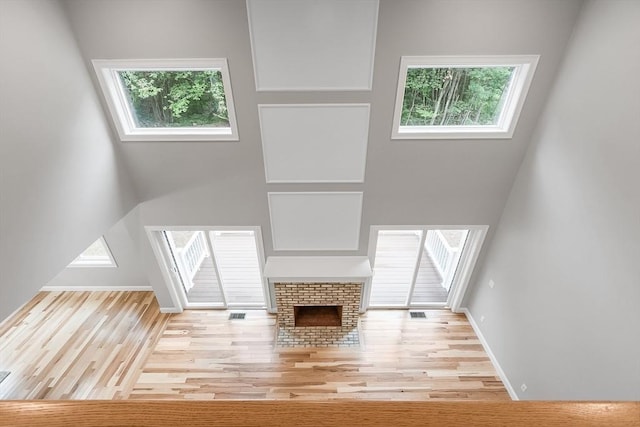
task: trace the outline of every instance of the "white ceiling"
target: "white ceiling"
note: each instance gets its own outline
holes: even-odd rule
[[[167,58],[224,58],[228,60],[240,137],[239,142],[183,143],[118,143],[141,201],[146,201],[141,221],[162,224],[262,225],[267,242],[272,241],[267,192],[363,192],[358,253],[366,253],[368,226],[387,224],[496,224],[542,108],[550,92],[580,7],[581,0],[388,0],[364,1],[196,0],[64,0],[65,8],[88,69],[92,59]],[[400,58],[404,55],[517,55],[540,54],[540,61],[513,138],[505,140],[428,140],[392,141],[390,137]],[[340,136],[310,121],[307,133],[302,128],[290,133],[279,124],[287,121],[282,116],[267,118],[258,105],[369,104],[368,125],[363,117],[351,127],[349,137],[339,141]],[[339,123],[339,128],[350,129],[340,109],[328,110],[325,118]],[[345,161],[332,170],[323,166],[339,157]],[[281,87],[280,91],[257,91],[256,81],[265,88]],[[303,107],[279,111],[303,115]],[[345,183],[294,183],[304,181],[340,181]],[[306,166],[287,170],[287,162]],[[370,91],[366,81],[374,64]],[[370,54],[375,39],[375,62]],[[266,243],[267,256],[275,249]],[[267,183],[267,178],[287,183]],[[252,12],[250,27],[247,3]],[[293,91],[297,86],[309,89]]]

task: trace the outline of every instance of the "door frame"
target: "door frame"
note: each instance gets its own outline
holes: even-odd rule
[[[404,306],[378,306],[373,309],[443,308],[449,308],[454,312],[461,312],[461,306],[489,227],[488,225],[371,225],[369,235],[368,256],[375,276],[375,257],[379,230],[404,230],[411,231],[420,229],[423,233],[422,245],[429,230],[444,230],[451,229],[455,230],[464,229],[469,230],[450,289],[449,296],[446,303],[421,304],[417,305],[408,304]],[[364,313],[369,307],[373,276],[365,281],[364,290],[360,312]],[[418,265],[417,266],[414,275],[408,302],[410,302],[415,282]],[[422,255],[422,247],[419,254]]]
[[[216,231],[253,231],[256,242],[258,261],[265,302],[265,307],[250,306],[233,306],[232,309],[272,309],[272,304],[267,283],[264,275],[265,255],[262,234],[260,226],[178,226],[168,225],[164,226],[148,226],[144,227],[166,286],[177,313],[187,309],[229,309],[225,301],[225,305],[204,303],[192,303],[188,302],[186,293],[178,276],[171,268],[170,254],[162,238],[162,231],[205,231],[212,259],[214,259],[213,249],[209,243],[209,232]]]

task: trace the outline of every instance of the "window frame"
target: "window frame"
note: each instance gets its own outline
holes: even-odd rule
[[[226,58],[212,58],[208,59],[167,59],[91,60],[109,110],[121,141],[235,141],[239,139],[228,67]],[[118,76],[118,71],[201,71],[210,69],[220,70],[225,94],[225,98],[229,119],[229,127],[169,127],[141,128],[136,126],[127,96]]]
[[[108,257],[108,261],[84,260],[81,259],[86,249],[67,266],[67,268],[75,268],[98,267],[117,268],[118,266],[114,258],[110,248],[105,239],[102,235],[96,242],[100,241]],[[94,241],[89,247],[95,243]]]
[[[396,96],[391,139],[501,139],[512,138],[513,134],[539,59],[539,55],[494,55],[490,56],[401,56],[399,78]],[[407,69],[412,68],[447,68],[445,67],[464,68],[487,67],[515,67],[514,74],[510,83],[504,105],[501,110],[498,124],[482,126],[400,126],[406,81]]]

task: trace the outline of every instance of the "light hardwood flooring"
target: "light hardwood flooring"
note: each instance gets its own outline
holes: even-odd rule
[[[1,399],[284,399],[307,400],[359,399],[374,400],[443,400],[447,399],[508,400],[508,395],[465,316],[444,310],[426,311],[428,319],[411,319],[405,310],[371,310],[361,318],[361,337],[363,343],[360,348],[274,348],[275,317],[261,310],[246,311],[246,320],[228,320],[229,311],[209,310],[194,310],[172,315],[160,314],[151,292],[42,292],[14,316],[0,326],[0,369],[13,372],[0,386]]]
[[[165,326],[170,315],[160,314],[153,292],[40,292],[19,311],[0,325],[0,370],[12,372],[0,385],[0,399],[117,399],[126,397],[137,379],[139,372]]]

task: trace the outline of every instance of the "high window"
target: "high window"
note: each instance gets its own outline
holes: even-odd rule
[[[512,135],[538,60],[538,56],[494,56],[478,57],[438,56],[416,57],[402,57],[394,117],[392,139],[508,138]]]
[[[124,141],[182,141],[237,140],[238,137],[226,59],[208,59],[180,60],[116,60],[94,60],[93,64],[120,137]]]
[[[104,238],[105,237],[101,237],[92,244],[73,261],[69,265],[69,267],[117,267],[114,259]]]

